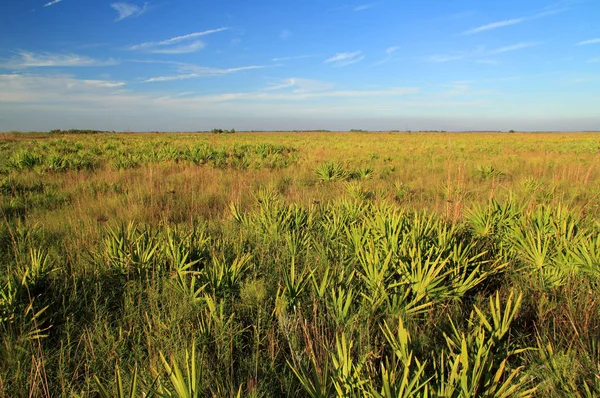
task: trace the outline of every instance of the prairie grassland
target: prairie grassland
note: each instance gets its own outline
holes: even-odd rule
[[[3,134],[0,142],[0,396],[171,396],[175,397],[272,396],[449,397],[570,396],[591,397],[600,395],[600,307],[597,293],[600,276],[600,136],[594,134],[388,133],[238,133],[234,134]]]

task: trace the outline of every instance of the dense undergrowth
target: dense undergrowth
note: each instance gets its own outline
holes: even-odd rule
[[[247,197],[228,201],[223,210],[209,217],[172,218],[173,208],[163,207],[161,218],[135,217],[84,220],[65,218],[52,224],[44,215],[84,206],[90,192],[64,188],[74,177],[36,165],[31,170],[9,169],[0,184],[3,205],[0,244],[0,396],[146,396],[201,397],[208,396],[407,397],[411,396],[472,397],[592,397],[600,395],[600,311],[598,289],[600,278],[600,224],[589,203],[562,201],[521,191],[464,204],[460,217],[413,205],[413,192],[392,176],[388,181],[389,192],[372,185],[380,168],[368,163],[349,165],[325,159],[310,165],[316,186],[340,193],[328,200],[294,200],[288,195],[295,180],[258,187]],[[130,196],[126,184],[107,179],[103,189],[96,180],[94,198]],[[501,177],[496,170],[482,169],[472,177],[492,186]],[[256,144],[246,148],[247,157],[257,160]],[[111,164],[107,157],[98,155],[103,168]],[[252,173],[233,169],[224,172]]]
[[[81,140],[73,141],[62,139],[54,139],[44,142],[40,142],[27,148],[19,149],[6,158],[2,165],[5,174],[12,171],[34,170],[39,173],[58,172],[72,170],[85,170],[90,171],[100,168],[110,167],[116,170],[136,168],[143,164],[167,162],[183,162],[195,165],[207,165],[219,168],[245,169],[250,168],[283,168],[295,163],[294,149],[279,145],[267,144],[252,145],[248,144],[217,148],[205,143],[201,143],[191,146],[176,145],[163,139],[133,144],[123,139],[114,139],[105,143],[92,142],[91,144]]]

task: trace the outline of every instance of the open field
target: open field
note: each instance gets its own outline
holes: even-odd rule
[[[600,135],[588,133],[252,133],[218,134],[0,134],[0,396],[74,396],[117,395],[120,383],[126,391],[134,384],[137,396],[208,396],[507,397],[511,396],[592,397],[600,395]]]

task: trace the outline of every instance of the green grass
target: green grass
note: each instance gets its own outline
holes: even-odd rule
[[[429,134],[371,133],[98,134],[84,135],[8,135],[0,140],[0,396],[81,397],[93,396],[218,397],[413,397],[592,397],[600,395],[600,218],[600,174],[597,169],[600,138],[591,134]]]

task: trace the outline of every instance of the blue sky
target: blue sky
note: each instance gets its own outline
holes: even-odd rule
[[[600,130],[600,0],[540,1],[434,0],[376,1],[314,0],[294,1],[270,0],[250,1],[227,0],[208,2],[185,0],[153,0],[146,2],[126,2],[67,0],[0,1],[0,131],[81,128],[138,131],[190,131],[220,128],[267,130],[281,129],[458,130]]]

